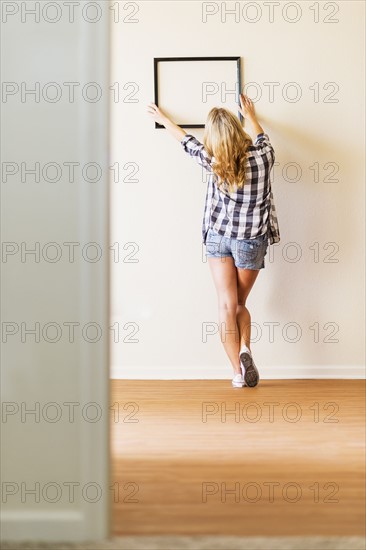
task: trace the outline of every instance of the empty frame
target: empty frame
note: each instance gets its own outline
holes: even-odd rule
[[[242,122],[242,117],[238,110],[239,98],[241,91],[241,77],[240,56],[234,57],[166,57],[154,58],[154,103],[158,106],[179,126],[183,128],[204,128],[207,115],[211,107],[224,107],[233,112]],[[163,128],[165,127],[155,121],[155,128]]]

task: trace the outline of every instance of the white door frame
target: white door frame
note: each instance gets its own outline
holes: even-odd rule
[[[74,54],[73,62],[65,58],[65,65],[70,64],[70,72],[77,75],[80,83],[98,82],[103,90],[103,100],[96,103],[81,101],[78,120],[71,121],[70,131],[78,132],[78,144],[74,156],[80,163],[97,161],[102,167],[102,177],[97,184],[77,181],[79,188],[79,230],[76,239],[81,243],[97,242],[102,247],[102,258],[90,268],[90,264],[81,261],[78,298],[79,321],[97,321],[102,331],[102,338],[96,346],[80,341],[78,366],[80,392],[78,398],[80,404],[97,403],[102,411],[102,418],[96,423],[83,422],[80,428],[79,448],[73,450],[74,456],[78,461],[79,481],[81,488],[90,483],[98,483],[102,492],[102,498],[96,502],[90,503],[83,499],[73,508],[57,510],[26,508],[2,512],[2,539],[12,541],[30,540],[49,541],[68,541],[73,542],[103,539],[111,535],[110,505],[111,501],[110,458],[109,384],[110,354],[109,332],[110,320],[110,277],[109,254],[110,237],[109,202],[109,163],[110,121],[109,105],[110,67],[110,18],[109,1],[105,1],[102,6],[103,16],[96,24],[86,22],[81,18],[77,24],[80,38],[80,47]],[[38,136],[39,142],[50,138]],[[27,50],[26,36],[22,47]],[[23,37],[19,34],[20,43]],[[47,65],[44,69],[47,75]]]

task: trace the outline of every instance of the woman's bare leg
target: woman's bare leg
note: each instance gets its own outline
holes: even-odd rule
[[[240,336],[237,323],[238,294],[237,289],[237,276],[236,269],[233,258],[229,257],[217,258],[208,257],[208,261],[217,293],[220,331],[220,336],[226,352],[233,367],[235,375],[241,372],[239,353],[240,349]]]
[[[241,269],[237,268],[237,288],[238,296],[237,317],[237,321],[240,338],[240,348],[244,343],[250,350],[251,336],[251,316],[249,311],[246,306],[246,301],[249,294],[259,273],[259,270]]]

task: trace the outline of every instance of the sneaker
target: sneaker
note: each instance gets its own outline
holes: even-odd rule
[[[246,347],[248,346],[243,345],[240,351],[240,359],[243,378],[245,385],[250,386],[248,387],[253,387],[257,385],[259,381],[259,373],[252,357],[251,351]]]
[[[239,373],[235,375],[232,381],[233,388],[234,387],[242,387],[245,385],[244,380],[242,374]]]

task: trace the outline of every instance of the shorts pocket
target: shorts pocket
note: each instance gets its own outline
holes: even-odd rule
[[[261,243],[257,241],[250,243],[246,242],[241,243],[237,245],[237,258],[239,262],[251,263],[255,263],[260,253]]]
[[[222,236],[211,229],[209,229],[207,235],[207,241],[209,242],[220,243],[222,239]]]
[[[211,254],[216,254],[220,253],[220,245],[222,241],[222,235],[218,234],[215,232],[210,228],[208,231],[206,240],[206,244],[207,252]]]

